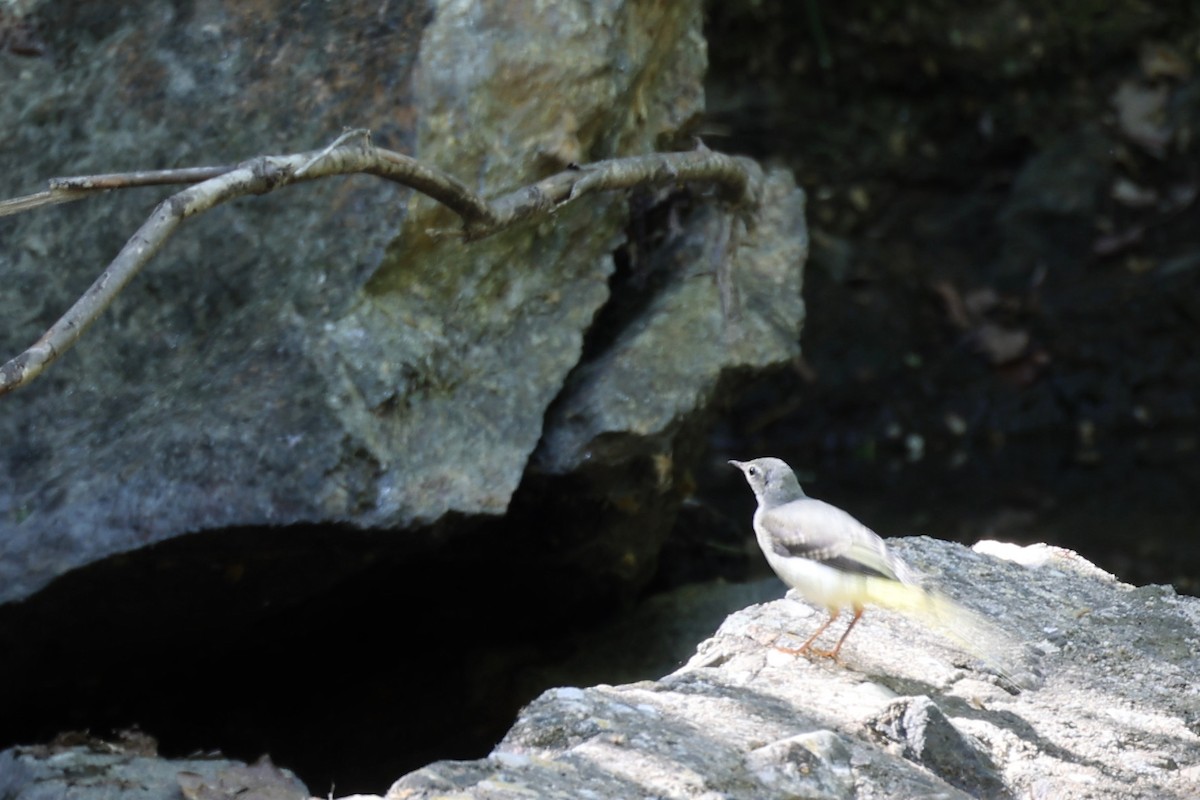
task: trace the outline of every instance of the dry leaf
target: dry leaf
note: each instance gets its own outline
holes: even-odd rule
[[[990,287],[983,287],[969,292],[964,296],[963,301],[968,311],[976,317],[984,314],[1000,305],[1001,299],[998,293]]]
[[[931,284],[931,289],[943,299],[950,322],[956,327],[965,330],[971,327],[971,319],[966,305],[956,287],[946,281],[938,281]]]
[[[1142,45],[1139,58],[1140,63],[1143,74],[1149,79],[1169,78],[1181,80],[1186,80],[1191,75],[1191,67],[1187,59],[1180,55],[1178,51],[1169,45],[1161,42],[1147,42]]]
[[[1165,109],[1168,97],[1167,86],[1147,86],[1134,81],[1123,81],[1113,95],[1112,103],[1117,111],[1119,128],[1126,137],[1153,155],[1162,157],[1171,138],[1171,131],[1165,124]]]
[[[1153,189],[1140,186],[1127,178],[1119,177],[1114,182],[1109,194],[1113,199],[1122,204],[1131,207],[1144,207],[1156,205],[1159,198],[1158,193]]]
[[[975,331],[976,342],[981,350],[993,365],[999,365],[1014,361],[1024,354],[1030,342],[1030,334],[1025,330],[1005,328],[992,322],[983,322]]]
[[[1122,232],[1105,235],[1098,238],[1094,241],[1092,249],[1095,254],[1103,256],[1111,255],[1141,241],[1145,232],[1144,226],[1135,225]]]

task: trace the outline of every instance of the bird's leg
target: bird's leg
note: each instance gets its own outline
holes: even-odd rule
[[[788,648],[775,645],[775,649],[781,652],[791,655],[800,655],[810,651],[813,643],[839,616],[840,611],[837,609],[829,609],[830,616],[799,648]],[[819,655],[826,655],[823,651],[815,650],[811,650]]]
[[[854,605],[854,616],[851,622],[839,639],[832,651],[813,651],[822,656],[837,660],[841,647],[851,631],[862,616],[864,612],[863,606]]]

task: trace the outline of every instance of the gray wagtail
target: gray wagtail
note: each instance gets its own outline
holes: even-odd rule
[[[811,653],[836,659],[849,633],[862,616],[866,605],[875,605],[901,612],[928,624],[996,669],[1012,682],[1012,677],[999,663],[1002,650],[1009,646],[1004,636],[990,622],[938,592],[922,586],[916,573],[892,553],[878,535],[841,508],[805,495],[791,467],[777,458],[759,458],[749,462],[729,461],[743,473],[759,502],[752,521],[756,538],[770,566],[782,580],[809,601],[827,608],[830,616],[799,648],[777,648],[791,654]],[[853,609],[854,617],[831,651],[819,650],[812,645],[846,607]]]

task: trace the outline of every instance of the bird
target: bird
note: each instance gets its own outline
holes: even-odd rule
[[[836,661],[849,634],[862,617],[868,604],[903,612],[925,622],[1016,684],[1001,654],[1011,648],[1010,639],[991,622],[939,592],[925,586],[921,575],[892,552],[880,536],[843,509],[806,495],[790,465],[777,458],[760,458],[749,461],[728,462],[741,471],[759,501],[752,522],[758,543],[769,565],[781,580],[811,602],[827,609],[830,617],[798,648],[777,647],[785,653],[824,656]],[[823,650],[814,644],[846,607],[853,610],[853,619],[831,650]]]

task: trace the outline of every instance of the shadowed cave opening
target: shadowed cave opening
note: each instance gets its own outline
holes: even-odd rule
[[[0,680],[22,691],[8,695],[0,722],[0,747],[47,741],[63,731],[84,730],[102,736],[134,725],[159,740],[160,753],[171,757],[211,751],[252,762],[266,752],[276,763],[296,771],[314,793],[384,792],[396,778],[435,759],[484,756],[509,727],[518,708],[540,690],[522,677],[525,670],[552,656],[564,630],[593,624],[612,608],[611,598],[582,596],[583,578],[561,563],[546,571],[529,543],[481,525],[471,532],[431,536],[325,528],[241,529],[200,534],[105,560],[65,576],[26,602],[0,607]],[[438,548],[413,544],[420,538],[443,540]]]

